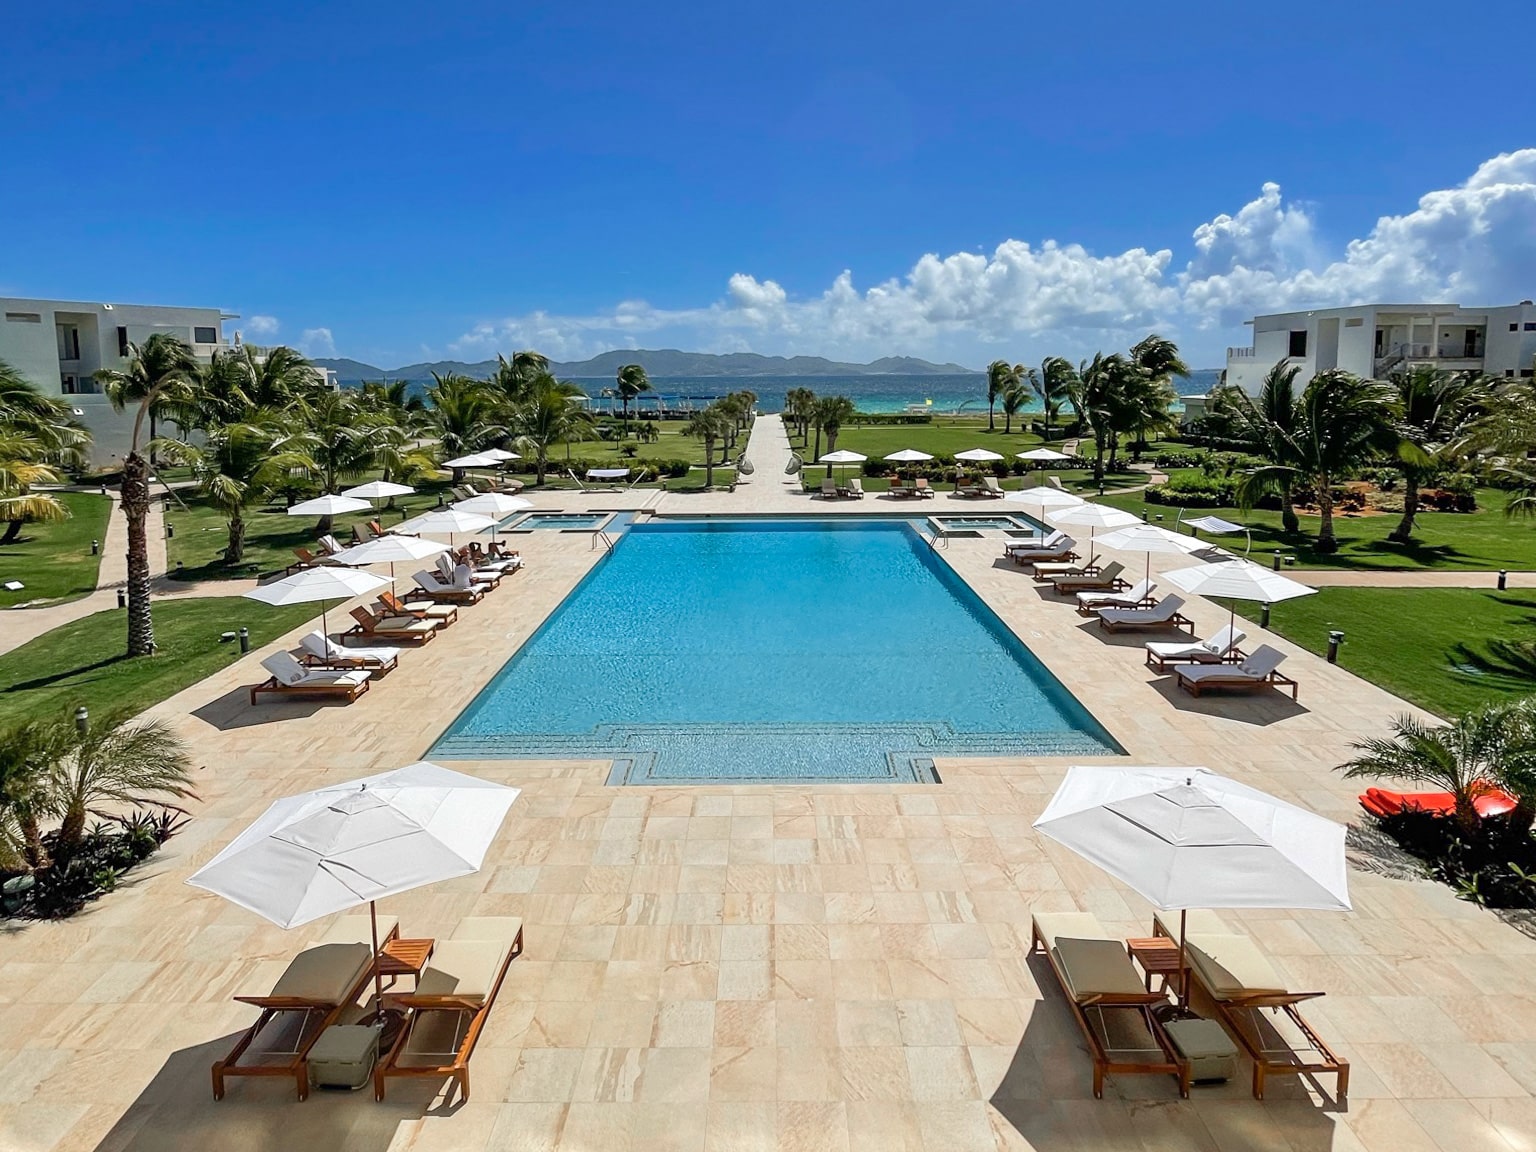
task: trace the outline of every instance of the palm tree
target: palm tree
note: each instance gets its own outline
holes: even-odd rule
[[[621,401],[623,410],[624,434],[627,438],[629,429],[629,411],[631,402],[641,394],[651,390],[651,384],[643,367],[637,364],[630,364],[618,368],[616,392]]]
[[[197,371],[197,363],[188,345],[170,333],[154,333],[140,345],[129,344],[127,366],[122,369],[103,369],[95,374],[115,410],[121,412],[131,405],[136,407],[127,454],[123,460],[120,501],[127,523],[127,603],[128,626],[127,655],[131,657],[151,655],[154,647],[146,521],[149,505],[148,462],[140,451],[143,424],[151,409],[166,400],[173,391],[186,387]]]
[[[827,440],[826,454],[836,451],[836,442],[842,425],[853,418],[856,413],[856,406],[852,400],[844,396],[833,396],[817,399],[815,407],[819,446],[820,434],[824,432]],[[832,477],[832,465],[827,465],[827,476]],[[818,447],[816,455],[819,460],[821,454]]]
[[[541,486],[545,480],[549,449],[556,444],[578,437],[591,422],[591,414],[573,401],[584,393],[579,387],[568,381],[559,381],[545,372],[535,381],[527,398],[511,408],[510,427],[518,447],[525,453],[531,451],[535,454],[537,483]]]
[[[242,361],[246,377],[245,394],[251,409],[280,409],[294,400],[307,398],[318,391],[324,390],[323,379],[308,359],[292,348],[282,345],[265,348],[246,344],[232,354]]]
[[[1126,374],[1127,362],[1118,354],[1096,353],[1092,359],[1081,364],[1072,382],[1068,396],[1078,420],[1092,431],[1095,447],[1094,480],[1102,485],[1105,474],[1105,454],[1112,437],[1118,440],[1115,426],[1117,411]]]
[[[712,404],[694,415],[683,429],[683,435],[696,437],[702,440],[705,452],[706,487],[713,487],[713,453],[715,444],[723,435],[730,418],[719,409],[716,404]]]
[[[1016,378],[1017,370],[1005,360],[998,359],[989,364],[987,371],[987,392],[989,423],[989,431],[995,431],[995,407],[999,399],[1007,388]]]
[[[241,423],[218,425],[206,430],[200,442],[167,439],[157,442],[170,458],[190,465],[201,495],[227,518],[227,543],[223,562],[232,565],[242,561],[246,530],[245,511],[275,490],[295,471],[317,471],[318,464],[295,446],[302,438],[287,434],[274,424]]]
[[[484,448],[506,437],[505,400],[484,382],[456,374],[440,375],[433,373],[434,384],[428,391],[433,425],[446,457],[452,458]]]
[[[1045,441],[1050,441],[1053,421],[1063,405],[1070,403],[1077,381],[1076,369],[1065,357],[1047,357],[1042,363],[1038,377],[1031,373],[1030,380],[1041,400],[1044,410]]]
[[[74,419],[67,403],[42,394],[7,364],[0,360],[0,520],[7,523],[0,545],[14,543],[25,523],[63,520],[70,514],[66,505],[53,495],[31,491],[35,485],[62,482],[61,467],[83,465],[90,434]]]
[[[42,821],[50,814],[49,785],[52,766],[59,759],[63,745],[63,726],[49,721],[31,720],[0,731],[0,867],[33,870],[48,867],[50,860],[41,832]]]
[[[1393,451],[1398,441],[1392,425],[1395,394],[1389,385],[1363,380],[1343,370],[1328,370],[1315,376],[1301,395],[1296,422],[1296,460],[1289,464],[1272,463],[1253,471],[1238,488],[1239,502],[1250,507],[1255,494],[1274,489],[1284,482],[1307,482],[1312,484],[1321,515],[1316,550],[1327,554],[1338,550],[1334,529],[1332,488],[1336,478],[1355,468],[1374,454]]]
[[[1398,448],[1396,465],[1404,478],[1404,502],[1402,519],[1387,538],[1404,544],[1411,541],[1418,507],[1420,485],[1467,450],[1471,428],[1486,412],[1494,381],[1478,372],[1445,373],[1426,365],[1392,372],[1388,381],[1396,391]]]
[[[488,383],[509,403],[519,403],[530,395],[536,382],[549,372],[549,359],[533,350],[515,352],[509,360],[498,352],[497,365]]]
[[[1400,779],[1452,794],[1455,804],[1455,819],[1464,832],[1475,828],[1479,820],[1474,802],[1507,782],[1518,797],[1525,794],[1527,813],[1518,819],[1529,820],[1531,764],[1536,758],[1536,739],[1533,735],[1532,712],[1529,702],[1488,706],[1460,716],[1447,725],[1430,727],[1411,715],[1401,715],[1392,720],[1393,738],[1370,738],[1351,745],[1361,754],[1340,766],[1346,778],[1381,777]]]
[[[104,805],[114,809],[169,805],[170,799],[186,799],[195,795],[192,788],[191,764],[184,744],[163,719],[130,723],[131,711],[120,709],[80,733],[70,718],[56,719],[51,740],[61,753],[54,763],[47,788],[49,808],[61,821],[55,843],[56,855],[67,860],[82,840],[87,816],[100,813]]]
[[[1267,372],[1257,395],[1252,397],[1237,387],[1223,387],[1213,395],[1212,413],[1224,433],[1266,458],[1275,468],[1246,476],[1237,489],[1239,504],[1246,512],[1262,495],[1273,493],[1280,499],[1283,531],[1294,536],[1299,530],[1299,521],[1294,508],[1294,486],[1305,463],[1302,445],[1304,411],[1295,392],[1295,382],[1300,366],[1281,359]]]
[[[812,390],[802,387],[797,387],[786,391],[785,417],[791,421],[803,444],[809,435],[809,427],[816,398]]]
[[[1027,406],[1035,391],[1023,381],[1015,381],[1009,383],[1000,396],[1002,407],[1005,413],[1005,435],[1011,434],[1011,423],[1014,416]]]

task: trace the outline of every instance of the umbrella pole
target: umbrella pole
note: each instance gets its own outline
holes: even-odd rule
[[[376,996],[375,1001],[375,1015],[382,1014],[382,975],[380,961],[376,909],[376,902],[370,899],[370,921],[373,951],[374,980]]]
[[[1178,967],[1179,971],[1179,1006],[1187,1009],[1189,1000],[1188,977],[1186,962],[1186,943],[1187,909],[1181,909],[1180,920],[1180,933]]]

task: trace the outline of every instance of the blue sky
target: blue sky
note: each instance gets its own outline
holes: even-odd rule
[[[1500,0],[1434,17],[1375,0],[1248,10],[1226,4],[842,3],[708,4],[524,3],[232,5],[206,2],[26,7],[8,12],[0,57],[0,294],[215,305],[241,313],[246,336],[383,364],[535,346],[560,359],[628,345],[856,357],[909,354],[973,364],[1122,346],[1153,328],[1176,335],[1197,365],[1215,365],[1253,311],[1408,295],[1497,304],[1536,294],[1536,81],[1528,50],[1529,4]]]

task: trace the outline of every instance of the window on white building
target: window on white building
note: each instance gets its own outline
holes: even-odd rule
[[[218,336],[216,328],[212,327],[203,327],[199,326],[194,328],[194,342],[200,344],[216,344],[218,341]]]
[[[1289,347],[1288,356],[1292,358],[1304,358],[1307,354],[1307,330],[1294,330],[1289,333]]]
[[[41,323],[41,315],[37,313],[7,312],[5,318],[7,322],[16,323]]]

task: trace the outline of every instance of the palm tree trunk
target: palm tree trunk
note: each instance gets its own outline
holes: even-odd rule
[[[1104,455],[1105,451],[1105,438],[1101,432],[1095,429],[1095,460],[1093,472],[1095,483],[1102,483],[1105,475]]]
[[[237,511],[228,519],[228,540],[225,555],[225,561],[229,564],[239,563],[243,558],[243,549],[246,526],[241,512]]]
[[[64,813],[56,840],[56,848],[61,858],[67,859],[78,846],[83,836],[86,813],[84,809],[72,808]]]
[[[1319,530],[1316,548],[1320,553],[1331,553],[1337,551],[1338,547],[1334,532],[1333,513],[1333,501],[1329,476],[1325,475],[1318,479],[1317,488],[1320,516]]]
[[[34,870],[47,868],[51,862],[45,845],[42,839],[39,821],[28,805],[27,811],[19,817],[23,838],[25,856],[29,866]]]
[[[1011,421],[1012,413],[1005,409],[1005,435],[1011,434]]]
[[[1293,494],[1290,481],[1286,479],[1280,490],[1282,526],[1285,533],[1295,535],[1299,530],[1299,519],[1295,511]]]
[[[712,437],[705,440],[706,456],[706,488],[712,488],[713,484],[713,469],[714,465],[713,458],[714,441]]]
[[[20,533],[24,521],[19,519],[9,521],[3,535],[0,535],[0,547],[11,544],[16,540]]]
[[[148,461],[135,449],[124,458],[121,486],[121,504],[127,523],[127,598],[128,632],[127,655],[131,657],[152,655],[154,649],[153,619],[150,598],[150,575],[146,524],[149,502]]]
[[[994,413],[995,401],[989,398],[989,431],[995,431]]]
[[[821,437],[822,429],[820,425],[817,425],[815,433],[815,446],[812,455],[812,462],[815,462],[822,454],[820,450]]]
[[[1405,543],[1411,542],[1416,514],[1419,508],[1419,488],[1417,476],[1405,473],[1404,482],[1404,502],[1402,519],[1388,536],[1389,540]]]

